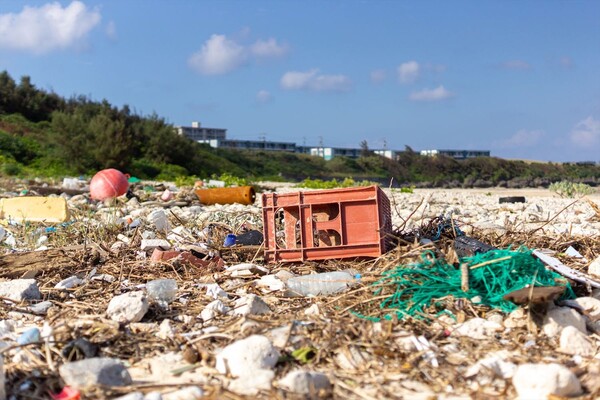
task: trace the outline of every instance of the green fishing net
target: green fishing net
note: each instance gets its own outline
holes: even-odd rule
[[[436,258],[433,252],[424,252],[421,256],[421,262],[399,266],[384,273],[382,278],[373,284],[377,288],[374,294],[378,296],[384,295],[392,289],[392,293],[381,302],[380,308],[395,314],[401,319],[407,316],[411,316],[422,319],[426,315],[425,310],[433,305],[440,305],[440,299],[450,298],[459,299],[469,299],[475,304],[481,304],[507,312],[513,311],[518,306],[502,297],[510,292],[532,286],[566,286],[564,298],[575,298],[574,294],[568,282],[560,275],[547,269],[539,259],[533,256],[531,250],[524,247],[517,250],[495,250],[461,259],[461,263],[466,263],[469,268],[467,292],[462,290],[461,270],[442,259]],[[386,320],[392,317],[388,314]]]

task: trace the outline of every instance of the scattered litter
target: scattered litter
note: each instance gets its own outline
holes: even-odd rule
[[[0,199],[0,219],[21,222],[34,222],[57,223],[65,222],[69,220],[69,211],[67,203],[65,199],[61,197],[29,197],[25,196],[6,199]]]
[[[92,198],[83,177],[50,184],[22,181],[0,196],[5,199],[45,195],[66,200],[70,219],[64,223],[0,220],[0,296],[3,303],[0,336],[5,386],[7,398],[43,398],[61,396],[87,399],[168,400],[206,397],[267,398],[282,397],[411,398],[506,398],[526,397],[532,387],[557,396],[575,392],[591,398],[600,396],[600,362],[595,360],[600,322],[600,295],[593,272],[598,261],[600,221],[588,203],[549,196],[529,199],[529,204],[499,204],[498,197],[468,191],[434,190],[398,195],[393,189],[353,188],[336,191],[278,189],[272,193],[260,184],[254,186],[276,202],[263,207],[262,201],[249,204],[203,204],[193,188],[165,182],[133,182],[127,192],[103,203]],[[574,373],[579,386],[544,382],[538,370],[517,370],[525,364],[562,366]],[[564,371],[548,371],[549,376],[570,378]]]
[[[128,177],[124,174],[116,169],[105,169],[96,173],[91,180],[90,185],[90,194],[93,199],[102,201],[108,199],[114,198],[125,194],[129,187]]]
[[[254,188],[250,186],[243,186],[241,187],[231,187],[201,188],[197,189],[195,192],[198,198],[202,204],[207,205],[222,204],[220,205],[236,203],[247,205],[254,204],[256,196]]]
[[[506,197],[501,197],[499,198],[499,202],[500,204],[507,203],[525,203],[526,201],[525,197],[523,196],[510,196]]]
[[[340,293],[347,290],[351,287],[359,282],[360,276],[356,271],[332,271],[334,272],[321,273],[289,278],[286,283],[287,289],[287,296],[292,297],[305,296],[309,297],[314,296],[325,296]]]
[[[176,298],[177,292],[178,287],[176,281],[172,279],[158,279],[150,281],[146,284],[146,289],[148,296],[151,300],[156,302],[161,307],[165,308]]]

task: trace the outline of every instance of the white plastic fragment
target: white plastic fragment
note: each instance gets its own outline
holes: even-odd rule
[[[216,283],[212,283],[214,284],[206,284],[205,286],[207,295],[213,298],[214,299],[218,299],[219,297],[228,298],[228,294]]]

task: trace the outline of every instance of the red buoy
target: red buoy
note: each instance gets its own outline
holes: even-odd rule
[[[92,199],[99,200],[103,200],[120,196],[127,192],[129,185],[127,176],[121,172],[115,169],[104,169],[95,174],[90,183],[90,191]]]

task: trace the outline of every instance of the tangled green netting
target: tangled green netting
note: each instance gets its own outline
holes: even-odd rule
[[[443,260],[435,258],[433,252],[426,252],[421,255],[421,262],[397,267],[384,273],[382,278],[373,284],[377,289],[374,295],[379,295],[389,290],[390,285],[395,288],[394,292],[380,303],[380,309],[392,310],[401,319],[407,316],[421,318],[425,315],[424,310],[437,300],[451,296],[456,299],[467,298],[476,303],[509,312],[517,308],[515,304],[502,298],[513,291],[532,286],[566,286],[564,297],[575,298],[574,294],[568,282],[560,275],[547,269],[539,259],[533,256],[531,250],[522,247],[517,250],[496,250],[461,259],[461,263],[465,263],[470,267],[489,262],[489,264],[469,270],[469,289],[465,293],[461,288],[461,270]],[[392,315],[387,315],[388,320]]]

